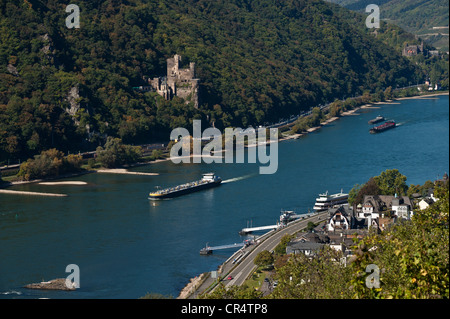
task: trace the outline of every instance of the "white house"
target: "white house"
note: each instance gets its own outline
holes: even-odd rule
[[[338,208],[330,209],[329,210],[330,217],[328,221],[327,227],[328,231],[343,230],[345,230],[350,229],[351,215],[349,211],[348,210],[348,205],[346,206],[343,205]]]
[[[393,200],[392,198],[391,205],[391,209],[394,214],[399,218],[407,219],[407,220],[411,219],[412,213],[411,208],[411,204],[407,204],[402,197],[397,197],[397,194]]]
[[[406,196],[402,196],[380,195],[364,195],[364,201],[358,213],[358,218],[369,218],[373,220],[375,219],[382,218],[389,212],[391,212],[395,216],[399,218],[410,219],[413,213],[411,209],[412,209],[412,204],[410,198]]]
[[[418,204],[420,210],[423,210],[427,208],[432,204],[438,200],[438,198],[435,198],[433,194],[430,194],[430,196],[428,196],[422,199]]]
[[[380,217],[380,211],[382,211],[384,206],[385,206],[383,201],[376,195],[372,196],[373,195],[365,195],[364,197],[364,201],[362,205],[362,210],[358,212],[358,217],[361,218],[365,218],[376,219]]]

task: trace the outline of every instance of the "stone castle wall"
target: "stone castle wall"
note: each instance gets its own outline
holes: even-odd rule
[[[166,77],[159,77],[147,80],[155,91],[166,99],[169,100],[176,96],[186,100],[186,103],[194,102],[194,108],[198,108],[198,95],[199,79],[195,78],[195,63],[191,62],[188,68],[180,69],[181,56],[176,55],[172,58],[167,59],[167,73]]]

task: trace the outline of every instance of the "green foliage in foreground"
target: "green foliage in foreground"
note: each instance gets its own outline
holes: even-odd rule
[[[276,277],[278,281],[278,286],[268,298],[285,299],[321,299],[330,298],[334,299],[341,298],[351,298],[351,293],[348,286],[351,279],[351,272],[341,266],[339,262],[342,255],[328,246],[321,250],[320,255],[316,258],[310,258],[303,254],[292,255],[285,265],[276,270]]]
[[[255,290],[249,288],[245,286],[233,286],[226,288],[221,282],[211,293],[201,296],[201,299],[257,299],[262,297],[262,294]]]
[[[424,299],[435,298],[449,298],[449,194],[448,189],[439,188],[436,193],[441,199],[425,210],[416,212],[411,221],[402,223],[379,235],[375,235],[364,238],[358,245],[357,258],[351,265],[353,276],[350,287],[354,298],[420,298]],[[381,285],[379,289],[370,289],[365,286],[365,279],[367,275],[365,271],[368,264],[376,264],[381,271]]]

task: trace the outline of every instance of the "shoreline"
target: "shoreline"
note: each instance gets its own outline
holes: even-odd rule
[[[375,105],[381,105],[400,104],[395,102],[399,100],[413,99],[428,98],[428,99],[432,96],[438,96],[449,95],[449,92],[443,92],[441,93],[433,93],[414,96],[409,97],[395,98],[391,100],[387,100],[383,102],[378,102],[368,103],[361,106],[356,107],[353,109],[341,113],[339,117],[334,117],[320,123],[320,125],[315,127],[310,128],[305,132],[295,134],[280,138],[279,142],[291,139],[296,139],[300,137],[316,131],[330,123],[340,119],[341,117],[350,116],[358,116],[359,114],[354,113],[362,109],[376,109],[380,107]]]
[[[87,170],[85,171],[77,172],[75,173],[65,174],[58,176],[32,180],[28,181],[17,181],[0,183],[0,190],[13,186],[31,184],[35,183],[45,185],[59,185],[57,184],[63,185],[67,185],[70,183],[73,185],[81,185],[82,182],[84,186],[84,182],[76,181],[71,181],[51,182],[51,181],[67,179],[68,178],[76,177],[96,172],[91,170]]]
[[[345,116],[356,116],[360,114],[353,114],[362,109],[374,109],[379,107],[373,105],[394,104],[399,104],[394,102],[409,99],[414,99],[429,98],[435,96],[440,96],[449,95],[449,91],[446,92],[438,93],[430,93],[408,97],[394,98],[391,100],[387,100],[383,102],[378,102],[368,103],[342,113],[337,117],[333,117],[322,122],[318,126],[310,128],[305,132],[288,135],[278,139],[278,142],[280,142],[299,138],[316,131],[325,126]],[[0,183],[0,190],[11,186],[34,183],[39,183],[49,181],[69,178],[91,173],[107,173],[124,174],[150,176],[156,176],[160,173],[140,172],[130,172],[127,168],[107,169],[103,168],[96,170],[91,170],[54,177],[29,181],[5,182],[2,186]],[[129,166],[129,168],[153,164],[172,160],[169,158],[158,159],[151,161],[137,163]],[[222,149],[219,153],[224,154],[226,150]],[[193,153],[188,157],[193,158]],[[217,156],[210,156],[213,158]]]
[[[0,183],[0,193],[18,194],[19,192],[26,193],[21,191],[15,191],[11,190],[7,191],[5,189],[13,186],[31,184],[35,183],[40,185],[49,186],[81,186],[88,185],[88,183],[83,181],[54,181],[57,180],[61,180],[93,173],[100,173],[123,174],[135,175],[152,176],[156,176],[160,173],[140,172],[131,172],[125,168],[121,168],[109,169],[103,168],[96,170],[87,170],[79,172],[67,174],[45,178],[37,179],[26,181],[16,181]],[[146,165],[150,163],[136,163],[136,165],[130,167]],[[31,193],[37,193],[35,192],[28,192]]]

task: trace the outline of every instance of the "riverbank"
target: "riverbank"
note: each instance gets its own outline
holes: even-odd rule
[[[412,99],[432,99],[436,96],[449,95],[448,91],[445,92],[431,93],[406,97],[395,98],[381,102],[374,102],[365,104],[343,112],[338,116],[332,117],[322,122],[318,126],[312,127],[301,133],[288,134],[287,132],[282,133],[282,137],[277,140],[280,142],[294,139],[298,139],[316,131],[325,126],[345,116],[356,116],[360,114],[355,113],[362,109],[366,109],[377,108],[377,105],[390,104],[400,104],[394,101],[398,101]],[[32,183],[37,183],[50,180],[63,179],[95,172],[100,173],[123,174],[150,176],[156,176],[160,173],[140,172],[132,172],[125,168],[110,169],[102,168],[101,169],[91,170],[60,176],[43,179],[28,181],[19,181],[7,182],[0,184],[0,188],[6,188],[10,186]],[[169,161],[172,159],[169,157],[153,160],[140,162],[129,166],[129,168]],[[226,149],[223,149],[219,152],[214,152],[222,154],[218,156],[208,156],[212,158],[221,157],[225,154]],[[194,155],[190,155],[189,158],[194,158]],[[62,185],[62,182],[57,182],[61,185]]]
[[[59,181],[51,182],[54,180],[58,180],[76,177],[81,176],[86,174],[97,173],[124,174],[133,175],[152,176],[156,176],[160,173],[138,172],[134,172],[124,168],[120,168],[110,169],[102,168],[95,170],[87,170],[75,173],[65,174],[63,175],[45,178],[26,181],[16,181],[6,182],[0,183],[0,193],[9,194],[23,194],[28,193],[28,195],[39,195],[39,193],[33,192],[5,191],[1,191],[7,188],[13,186],[28,184],[35,184],[50,186],[62,186],[66,185],[78,186],[87,185],[87,183],[82,181]],[[146,165],[149,163],[140,163],[135,166]],[[44,194],[51,194],[49,193],[41,193]]]
[[[429,93],[421,95],[407,97],[395,98],[381,102],[375,102],[369,103],[359,106],[347,111],[343,112],[338,116],[332,117],[322,122],[317,126],[309,128],[306,132],[290,134],[284,133],[278,140],[278,142],[286,141],[294,139],[298,139],[305,136],[310,133],[312,133],[329,124],[340,119],[341,117],[350,116],[359,116],[356,112],[362,109],[369,109],[378,108],[377,104],[378,105],[391,104],[400,104],[394,101],[401,100],[412,99],[429,98],[433,96],[449,95],[448,90],[447,92],[433,93]],[[148,165],[172,160],[168,156],[167,158],[154,160],[146,162],[141,162],[137,165]],[[226,151],[224,148],[220,151],[215,151],[214,154],[221,154],[216,156],[207,156],[211,158],[219,157],[223,157]],[[197,155],[191,155],[183,158],[193,158]]]
[[[437,93],[432,93],[414,96],[397,98],[393,98],[392,100],[388,100],[381,102],[377,102],[369,103],[359,106],[347,111],[341,113],[339,117],[333,117],[325,121],[320,123],[320,125],[307,129],[305,132],[297,133],[289,135],[286,135],[279,139],[279,142],[292,139],[296,139],[318,130],[322,127],[335,121],[342,117],[349,116],[358,116],[357,111],[364,109],[369,109],[378,108],[377,104],[378,105],[393,104],[400,104],[395,102],[396,101],[411,99],[431,99],[435,96],[449,95],[449,91],[445,92]]]
[[[68,184],[75,185],[84,185],[84,182],[76,181],[65,181],[57,182],[55,180],[59,180],[81,176],[87,174],[96,172],[92,170],[85,170],[87,171],[82,171],[74,173],[65,174],[57,176],[49,177],[40,179],[36,179],[27,181],[16,181],[6,182],[0,183],[0,190],[13,186],[37,183],[41,185],[70,185]],[[54,180],[55,182],[50,182]]]

